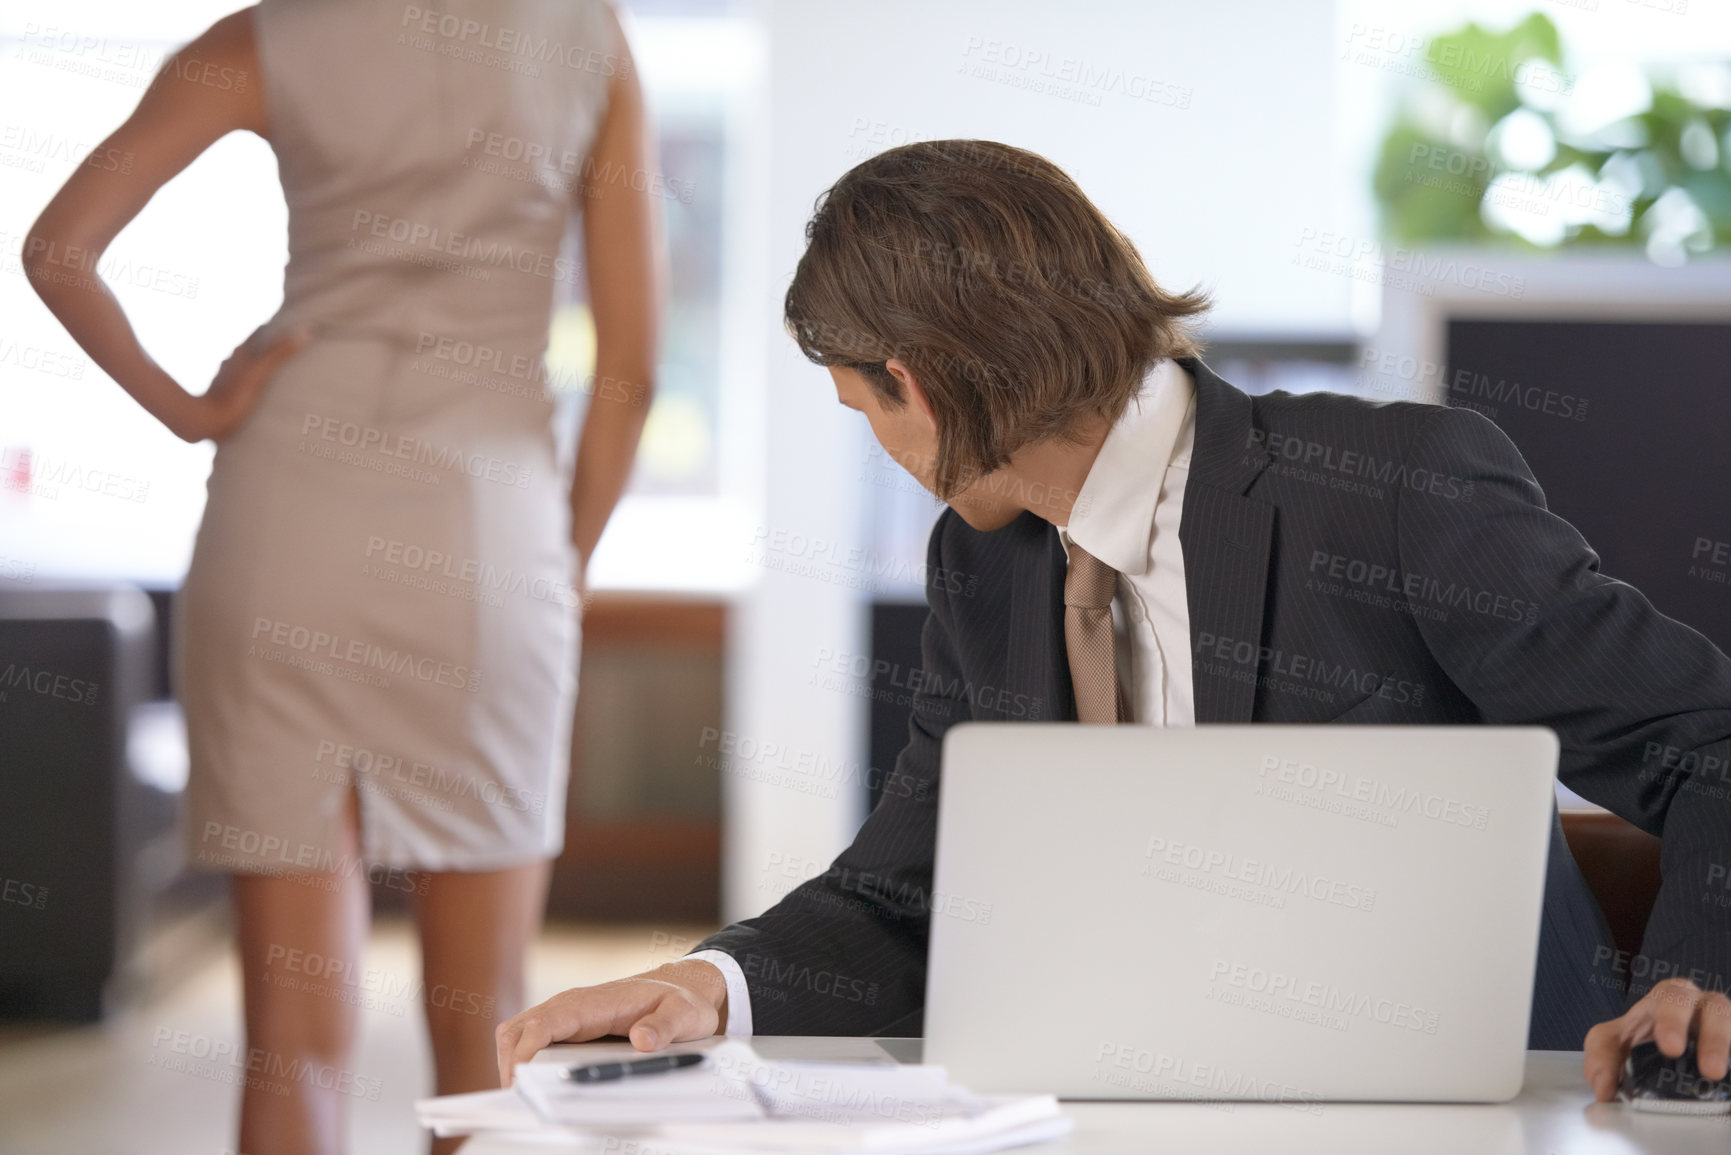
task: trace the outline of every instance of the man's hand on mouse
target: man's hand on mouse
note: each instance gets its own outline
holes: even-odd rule
[[[706,1038],[724,1028],[726,1021],[726,982],[719,968],[701,960],[680,960],[633,977],[594,986],[570,989],[501,1023],[495,1031],[501,1086],[510,1087],[515,1066],[553,1043],[587,1041],[610,1035],[626,1036],[639,1051],[654,1051],[675,1042]]]
[[[1657,984],[1622,1016],[1591,1028],[1585,1040],[1583,1071],[1599,1102],[1615,1098],[1624,1062],[1631,1048],[1651,1039],[1665,1055],[1674,1057],[1683,1054],[1692,1033],[1697,1039],[1697,1073],[1710,1080],[1724,1080],[1731,1064],[1731,999],[1721,992],[1705,992],[1685,978],[1669,978]]]

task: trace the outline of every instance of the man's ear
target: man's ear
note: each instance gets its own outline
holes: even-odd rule
[[[929,399],[908,366],[897,358],[891,358],[886,361],[886,369],[898,382],[934,432],[938,429],[934,410]]]

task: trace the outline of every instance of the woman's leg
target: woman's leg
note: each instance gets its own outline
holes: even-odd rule
[[[424,1001],[434,1058],[438,1095],[498,1088],[494,1035],[496,1024],[524,1010],[526,953],[541,927],[551,863],[544,861],[526,866],[487,872],[439,872],[426,875],[427,884],[416,905],[423,958]],[[433,1141],[432,1155],[448,1155],[458,1149],[460,1138]]]
[[[320,1067],[348,1070],[356,1038],[357,1008],[339,995],[348,988],[343,978],[357,974],[369,924],[369,879],[359,861],[352,793],[346,845],[338,850],[344,871],[279,877],[235,875],[232,887],[242,968],[246,1049],[238,1151],[244,1155],[337,1155],[343,1148],[346,1099],[340,1079],[313,1079]]]

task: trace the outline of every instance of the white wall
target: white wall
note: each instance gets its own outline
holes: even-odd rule
[[[803,246],[802,230],[816,196],[852,164],[895,143],[947,137],[995,138],[1040,152],[1063,165],[1138,244],[1158,279],[1174,287],[1205,283],[1218,291],[1217,329],[1236,332],[1340,334],[1350,325],[1351,282],[1324,283],[1289,262],[1303,230],[1337,227],[1331,164],[1333,13],[1331,0],[1269,0],[1205,6],[1190,0],[1125,0],[1063,5],[1023,0],[871,0],[769,0],[767,279],[761,300],[767,403],[762,515],[753,532],[787,537],[760,562],[755,584],[742,598],[731,645],[728,726],[740,748],[725,777],[725,917],[755,914],[846,844],[861,819],[856,776],[865,756],[863,680],[842,676],[839,689],[812,682],[826,656],[864,653],[864,608],[876,573],[903,560],[871,556],[862,518],[869,432],[859,417],[838,407],[825,372],[803,361],[779,327],[780,299]],[[1029,90],[1031,81],[1061,84],[1065,93]],[[806,790],[837,783],[834,798]],[[810,567],[808,577],[770,565]]]

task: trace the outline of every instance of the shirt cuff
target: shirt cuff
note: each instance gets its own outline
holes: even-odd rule
[[[697,951],[684,957],[688,960],[706,961],[721,971],[725,981],[728,1003],[728,1015],[724,1034],[729,1037],[747,1037],[752,1035],[752,1015],[749,989],[742,971],[735,959],[725,952],[714,949]]]

